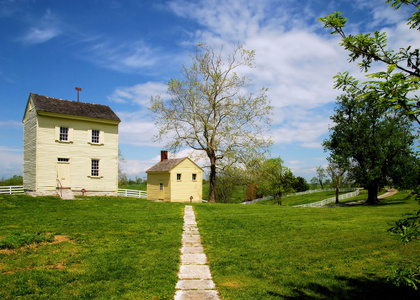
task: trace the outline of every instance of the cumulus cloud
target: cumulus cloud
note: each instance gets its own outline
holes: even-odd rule
[[[146,115],[143,111],[136,111],[132,112],[116,112],[122,121],[119,126],[119,143],[124,144],[139,146],[152,146],[152,137],[158,133],[153,121],[150,116]],[[159,144],[155,144],[156,147]]]

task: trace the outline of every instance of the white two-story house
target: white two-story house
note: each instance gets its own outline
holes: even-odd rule
[[[28,194],[39,195],[55,195],[70,194],[70,199],[72,194],[99,195],[117,195],[118,187],[118,127],[120,120],[116,114],[107,106],[103,105],[58,99],[31,93],[28,100],[23,119],[24,127],[24,160],[23,167],[24,189]]]

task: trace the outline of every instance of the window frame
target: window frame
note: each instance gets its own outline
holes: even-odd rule
[[[197,181],[197,173],[192,173],[192,181]]]
[[[182,181],[182,174],[180,173],[178,173],[176,174],[177,178],[176,176],[177,181]]]
[[[94,144],[100,144],[100,138],[101,134],[100,130],[92,129],[91,132],[91,143]],[[96,132],[97,134],[97,135],[95,134]]]
[[[100,159],[91,159],[90,176],[90,177],[95,178],[99,178],[101,177],[99,171],[100,173]],[[97,162],[96,166],[94,166],[94,162]]]
[[[69,142],[69,127],[60,126],[59,129],[59,141],[62,142]],[[65,140],[64,138],[65,136]]]

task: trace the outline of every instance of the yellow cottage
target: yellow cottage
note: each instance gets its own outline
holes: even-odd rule
[[[24,188],[26,192],[33,195],[59,195],[65,198],[73,198],[73,194],[98,195],[117,195],[118,187],[118,127],[120,120],[116,114],[107,106],[103,105],[64,100],[44,96],[31,93],[29,97],[23,119],[24,127],[24,163],[23,168]]]
[[[168,159],[168,155],[167,151],[161,151],[161,161],[146,171],[147,175],[147,200],[162,200],[170,202],[202,202],[202,178],[203,170],[187,157],[184,158]]]

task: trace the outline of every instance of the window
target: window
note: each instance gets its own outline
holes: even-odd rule
[[[181,181],[181,175],[179,172],[177,175],[177,181]]]
[[[69,158],[57,158],[57,162],[66,163],[70,162],[69,161]]]
[[[99,160],[92,159],[91,162],[91,176],[94,177],[98,177],[99,175]]]
[[[163,183],[160,183],[159,188],[160,191],[163,191]]]
[[[70,139],[68,138],[69,128],[67,127],[60,127],[59,138],[60,141],[67,141]]]
[[[100,131],[98,130],[92,130],[92,133],[91,142],[97,144],[100,142]]]
[[[197,179],[197,174],[192,174],[192,181],[196,181]]]

